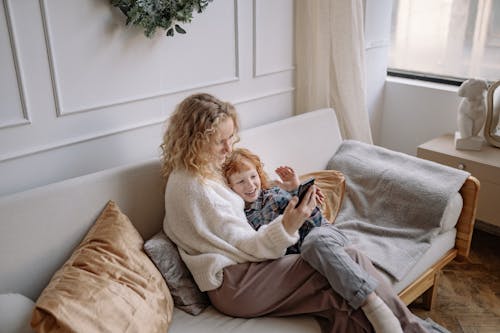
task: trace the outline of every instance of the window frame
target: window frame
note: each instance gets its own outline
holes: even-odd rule
[[[399,69],[387,68],[387,75],[393,77],[397,77],[410,79],[429,82],[444,84],[456,86],[460,86],[467,78],[463,78],[447,76],[443,76],[426,73],[422,72],[401,70]]]

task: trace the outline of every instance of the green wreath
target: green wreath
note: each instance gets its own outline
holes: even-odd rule
[[[181,34],[187,33],[178,23],[189,23],[192,19],[194,10],[200,13],[205,9],[212,0],[110,0],[111,4],[121,10],[127,18],[126,25],[136,25],[144,28],[144,33],[148,38],[152,37],[158,27],[166,30],[166,36],[174,36],[174,31]]]

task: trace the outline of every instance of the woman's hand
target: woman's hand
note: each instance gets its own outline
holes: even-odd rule
[[[294,190],[297,189],[300,184],[300,182],[299,178],[294,169],[288,166],[281,166],[277,168],[276,168],[275,172],[277,173],[281,180],[277,182],[279,187],[289,192]]]
[[[316,194],[317,186],[311,186],[306,193],[303,200],[299,206],[296,206],[298,202],[298,197],[294,196],[290,201],[287,206],[283,214],[282,223],[286,231],[292,236],[302,225],[311,214],[313,210],[316,206]]]

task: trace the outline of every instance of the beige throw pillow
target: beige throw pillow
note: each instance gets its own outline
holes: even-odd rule
[[[172,319],[173,303],[169,290],[159,271],[143,251],[143,239],[127,217],[114,202],[110,201],[86,236],[67,261],[54,275],[38,299],[32,316],[31,325],[38,332],[166,332]]]
[[[336,217],[340,209],[344,195],[345,189],[345,178],[341,172],[334,170],[323,170],[319,171],[313,172],[299,176],[301,182],[313,177],[315,178],[315,185],[319,187],[325,196],[325,199],[321,207],[320,207],[324,217],[331,222],[334,223]]]

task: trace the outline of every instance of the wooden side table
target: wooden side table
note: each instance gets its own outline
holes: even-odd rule
[[[447,134],[431,140],[417,147],[417,156],[429,160],[437,162],[441,164],[468,171],[480,181],[480,188],[476,218],[482,222],[486,223],[485,228],[489,229],[495,233],[500,233],[500,149],[484,144],[481,151],[477,151],[459,150],[455,149],[453,134]]]

